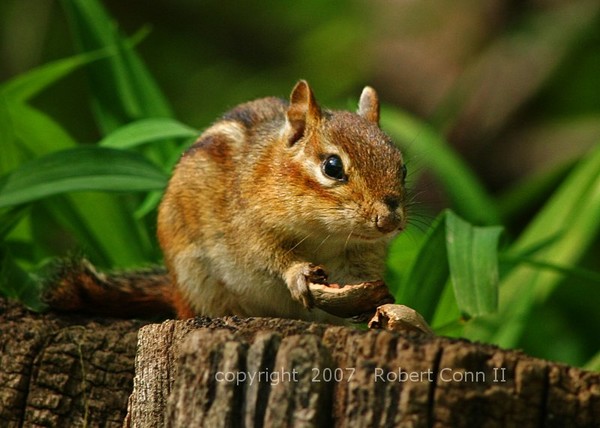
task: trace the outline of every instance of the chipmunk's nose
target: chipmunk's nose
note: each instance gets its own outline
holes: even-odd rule
[[[400,197],[394,196],[387,196],[383,199],[383,203],[379,204],[377,211],[374,217],[375,226],[381,233],[388,233],[402,228],[404,224],[404,215],[399,209],[401,202]]]
[[[378,214],[376,216],[375,223],[378,230],[383,233],[389,233],[395,230],[399,229],[402,223],[401,218],[393,212],[386,215]]]

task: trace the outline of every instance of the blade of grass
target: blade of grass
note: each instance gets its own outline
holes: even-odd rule
[[[74,194],[61,198],[62,204],[56,200],[47,203],[55,208],[48,211],[49,215],[55,216],[54,220],[70,231],[79,239],[84,251],[100,265],[109,267],[111,261],[120,266],[143,262],[143,257],[154,253],[155,244],[150,237],[149,230],[140,228],[139,224],[133,221],[131,211],[115,196],[96,193],[92,195]],[[41,112],[23,103],[11,102],[10,126],[16,136],[14,140],[3,147],[2,162],[9,148],[13,147],[18,156],[11,170],[27,159],[64,149],[76,147],[76,143],[60,125]],[[10,234],[18,232],[22,239],[37,239],[31,233],[32,227],[26,228],[21,227]],[[46,221],[38,216],[36,221],[45,223],[50,222],[50,218]],[[69,162],[75,165],[80,160],[76,157]],[[37,225],[36,230],[43,229],[44,225]],[[65,168],[70,168],[69,163],[64,163]],[[162,172],[164,181],[166,176]]]
[[[134,214],[137,219],[141,219],[147,215],[151,212],[157,207],[160,202],[162,198],[162,192],[150,192],[145,198],[143,202],[136,209]],[[184,149],[190,145],[186,144],[182,147],[172,151],[171,155],[164,164],[163,170],[168,171],[169,175],[172,170],[173,170],[173,166],[178,162]],[[192,142],[195,140],[187,140]]]
[[[457,302],[462,314],[469,318],[497,311],[498,299],[498,241],[502,231],[502,227],[495,226],[487,227],[474,227],[450,211],[446,215],[446,241],[450,274]]]
[[[596,238],[600,229],[600,144],[578,164],[552,197],[507,253],[508,257],[520,254],[540,242],[550,242],[531,257],[535,260],[547,264],[553,264],[566,266],[574,264]],[[471,323],[467,331],[470,338],[490,342],[506,347],[516,347],[534,304],[543,302],[563,278],[562,274],[535,269],[526,264],[513,269],[501,282],[500,291],[500,310],[498,315]]]
[[[0,173],[5,173],[17,167],[22,161],[56,150],[75,146],[75,143],[64,129],[57,123],[40,111],[24,103],[52,84],[86,64],[105,56],[104,52],[96,51],[55,61],[20,75],[0,85],[0,133],[3,144],[3,155],[0,164]]]
[[[413,264],[417,256],[418,250],[424,241],[426,235],[426,231],[422,229],[410,228],[399,235],[393,240],[388,249],[386,261],[386,273],[385,280],[391,293],[395,294],[402,285],[403,279],[408,272],[408,268]]]
[[[102,268],[123,268],[135,266],[158,260],[155,254],[156,242],[152,240],[149,230],[143,228],[141,224],[134,220],[123,201],[118,195],[94,192],[80,192],[51,198],[44,200],[43,205],[62,227],[73,235],[77,243],[76,249],[81,251],[96,265]]]
[[[446,212],[438,216],[428,231],[426,237],[419,250],[414,262],[408,269],[408,273],[402,276],[402,283],[395,296],[397,302],[411,307],[419,312],[427,321],[431,322],[448,278],[449,271],[445,241],[445,220]]]
[[[75,147],[76,143],[65,129],[47,115],[39,110],[22,103],[14,103],[9,106],[11,113],[11,118],[18,141],[33,157],[49,153],[58,150]]]
[[[11,116],[12,116],[9,105],[10,105],[4,97],[0,95],[0,142],[2,149],[2,156],[0,156],[0,174],[5,173],[17,167],[22,159],[21,147],[17,144],[17,139]]]
[[[512,258],[504,256],[505,257],[501,257],[502,261],[510,264],[516,266],[520,264],[526,265],[530,265],[541,270],[546,270],[558,273],[565,277],[574,277],[586,281],[590,281],[600,283],[600,273],[587,269],[570,266],[560,265],[555,263],[545,262],[524,257]]]
[[[79,49],[84,52],[100,49],[111,49],[116,53],[105,60],[97,61],[86,68],[90,81],[90,87],[92,94],[92,106],[99,127],[105,135],[132,121],[145,118],[169,117],[173,116],[170,106],[151,75],[133,48],[133,43],[122,36],[100,2],[93,0],[63,0],[62,2]],[[154,145],[144,148],[143,153],[150,160],[164,167],[168,165],[170,155],[174,148],[173,142],[166,142],[160,145]]]
[[[592,371],[600,372],[600,350],[584,365],[583,369],[587,370]]]
[[[148,143],[172,139],[195,138],[199,135],[198,131],[179,122],[173,119],[167,118],[151,118],[137,121],[124,126],[113,132],[100,141],[99,146],[126,149],[133,148]]]
[[[76,143],[66,131],[56,122],[42,112],[24,103],[16,102],[10,102],[5,104],[8,113],[7,124],[14,139],[3,141],[3,152],[0,173],[6,173],[13,169],[26,160],[58,150],[74,147]],[[3,157],[8,154],[13,158],[10,162]]]
[[[4,241],[6,237],[13,229],[24,217],[29,211],[28,207],[19,206],[10,209],[0,214],[0,242]]]
[[[0,141],[2,141],[2,159],[0,163],[0,173],[5,173],[15,168],[24,160],[62,148],[73,147],[75,143],[64,129],[42,112],[24,103],[52,84],[88,63],[98,59],[107,54],[99,52],[92,52],[55,61],[20,75],[0,85]]]
[[[31,229],[36,246],[43,246],[47,253],[54,256],[62,254],[63,246],[59,249],[47,236],[47,229],[58,231],[54,233],[66,235],[76,242],[76,247],[71,249],[74,254],[82,253],[98,267],[111,267],[111,251],[105,244],[115,238],[114,234],[104,234],[100,232],[111,229],[104,228],[104,211],[113,204],[104,207],[94,201],[84,200],[72,197],[77,195],[64,194],[47,198],[35,204],[32,213]],[[91,202],[91,210],[96,210],[94,216],[86,218],[85,203]],[[129,244],[126,248],[130,248],[135,244]],[[84,207],[83,212],[79,207]]]
[[[86,52],[110,47],[115,49],[116,55],[91,65],[88,69],[98,122],[105,134],[133,120],[148,117],[168,117],[172,116],[170,107],[129,42],[120,35],[117,28],[100,3],[94,0],[63,0],[62,4],[67,14],[71,28],[80,50]]]
[[[66,192],[86,190],[121,191],[145,191],[162,189],[166,185],[167,177],[159,168],[152,164],[136,153],[106,148],[88,147],[80,147],[50,154],[26,163],[3,180],[3,184],[0,188],[0,207],[11,206],[33,201],[41,198]]]
[[[20,75],[0,85],[0,95],[11,101],[24,102],[28,100],[56,82],[85,65],[108,55],[106,51],[97,51],[78,55],[58,60],[45,64],[26,73]]]

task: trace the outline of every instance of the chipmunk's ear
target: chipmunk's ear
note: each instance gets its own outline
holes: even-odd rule
[[[290,104],[287,113],[287,123],[288,131],[287,136],[289,144],[292,145],[300,139],[304,135],[307,128],[317,124],[321,117],[321,111],[312,91],[308,84],[305,80],[301,80],[296,85],[292,91],[290,98]]]
[[[379,101],[377,93],[372,87],[366,86],[363,90],[359,102],[358,114],[369,121],[379,125],[379,121],[380,111]]]

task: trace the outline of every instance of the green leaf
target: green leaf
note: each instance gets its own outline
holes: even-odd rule
[[[395,237],[388,248],[386,260],[386,268],[385,281],[391,293],[395,295],[402,285],[402,281],[408,273],[408,268],[414,264],[419,249],[426,237],[426,231],[430,229],[431,223],[424,227],[410,227],[404,232]]]
[[[76,147],[76,143],[66,130],[57,122],[46,114],[24,103],[15,102],[9,104],[11,120],[15,134],[23,152],[26,152],[33,157],[50,153],[58,150]]]
[[[107,54],[100,52],[92,52],[52,62],[20,75],[0,85],[0,138],[3,155],[0,161],[0,173],[7,172],[15,168],[24,160],[60,149],[75,146],[75,143],[64,129],[59,124],[44,113],[26,104],[26,101],[57,81],[80,67]]]
[[[149,117],[172,117],[171,109],[161,93],[156,83],[133,49],[132,44],[119,34],[117,27],[107,14],[100,2],[93,0],[63,0],[62,4],[67,13],[76,41],[81,51],[93,51],[106,48],[114,50],[115,55],[93,64],[87,68],[94,100],[94,104],[99,124],[106,134],[133,120]]]
[[[402,284],[395,297],[397,302],[411,307],[416,310],[429,322],[433,319],[439,301],[448,278],[449,271],[445,241],[445,213],[441,213],[434,222],[428,232],[411,267],[408,269],[408,273],[403,277]]]
[[[167,177],[159,168],[152,164],[136,153],[105,148],[91,147],[80,147],[50,154],[26,163],[3,180],[0,190],[0,207],[10,206],[29,202],[52,195],[68,192],[86,190],[119,191],[146,191],[163,189],[167,181]]]
[[[159,204],[163,196],[163,192],[150,192],[146,197],[139,207],[136,209],[134,214],[135,218],[140,219],[144,217],[154,210]]]
[[[17,138],[15,134],[15,130],[13,125],[12,114],[10,108],[10,103],[7,102],[6,98],[0,95],[0,142],[2,150],[2,156],[0,156],[0,175],[13,169],[21,163],[22,153],[22,149],[17,143]]]
[[[389,133],[410,157],[422,160],[423,164],[431,170],[452,200],[453,208],[463,217],[476,224],[500,224],[499,216],[493,199],[489,196],[472,171],[451,148],[441,136],[430,127],[405,113],[390,107],[382,108],[381,124],[383,128]]]
[[[513,265],[524,264],[528,264],[541,270],[546,270],[559,273],[566,277],[570,277],[585,281],[595,282],[600,284],[600,273],[587,269],[570,266],[559,265],[555,263],[544,262],[537,260],[524,257],[511,258],[504,256],[501,258],[503,262],[507,262]]]
[[[0,86],[0,95],[5,97],[11,101],[25,102],[46,88],[84,65],[103,57],[108,54],[105,52],[96,51],[59,60],[43,65],[24,74],[21,74]]]
[[[458,337],[463,337],[463,329],[465,321],[458,306],[456,299],[455,292],[450,281],[446,281],[444,288],[441,293],[438,304],[436,308],[434,316],[430,323],[432,327],[438,334],[447,336]]]
[[[46,248],[48,254],[56,255],[57,251],[54,241],[58,230],[61,235],[66,235],[75,246],[72,251],[77,252],[82,251],[96,266],[103,267],[111,266],[111,256],[113,252],[103,242],[117,237],[115,224],[110,228],[103,227],[105,222],[111,220],[106,218],[106,212],[113,212],[116,203],[101,204],[102,200],[97,202],[93,200],[93,196],[115,196],[96,192],[92,195],[81,193],[77,193],[53,196],[36,203],[31,211],[31,226],[32,240],[38,248]],[[124,249],[131,249],[134,244],[130,243]],[[83,201],[77,196],[85,195]],[[130,241],[134,241],[129,232]],[[93,215],[85,215],[92,211]]]
[[[548,202],[508,251],[506,257],[514,257],[541,243],[545,244],[530,258],[546,265],[559,265],[566,266],[575,264],[597,237],[600,230],[600,145],[598,145],[580,161]],[[500,283],[500,310],[497,315],[470,323],[468,334],[471,339],[490,342],[505,347],[513,347],[517,346],[533,307],[542,303],[565,276],[555,271],[532,269],[528,262],[515,268]]]
[[[100,141],[99,145],[107,147],[126,149],[136,147],[146,143],[171,139],[194,138],[200,135],[198,131],[179,122],[173,119],[167,118],[152,118],[150,119],[143,119],[124,126],[116,130]]]
[[[7,135],[6,139],[2,141],[2,155],[0,159],[0,174],[9,172],[17,167],[24,161],[50,152],[75,146],[75,142],[71,137],[58,123],[42,112],[24,103],[18,102],[7,102],[0,105],[0,120],[4,115],[6,123],[3,130]]]
[[[137,203],[133,201],[130,207],[125,206],[119,196],[99,193],[87,194],[79,192],[59,199],[53,197],[45,202],[47,216],[37,216],[36,223],[27,228],[27,236],[34,230],[42,230],[49,221],[55,228],[56,221],[76,238],[80,247],[98,264],[104,266],[133,266],[145,262],[150,254],[155,258],[153,252],[156,245],[152,240],[152,233],[133,220],[131,213]],[[60,125],[45,114],[22,102],[11,102],[0,105],[0,118],[3,111],[9,116],[7,128],[15,135],[13,139],[3,144],[0,160],[1,171],[13,171],[26,160],[64,149],[76,147],[76,143]],[[76,156],[70,163],[77,164],[78,160]],[[49,192],[62,191],[58,188],[52,188]],[[1,110],[2,105],[7,105],[7,110]],[[0,196],[3,188],[0,184]],[[40,239],[34,235],[33,240]],[[36,212],[43,207],[38,206]],[[8,153],[12,159],[7,159]],[[87,147],[92,150],[97,148]]]
[[[99,267],[112,268],[117,267],[126,268],[158,260],[156,243],[150,230],[132,218],[131,211],[124,201],[123,195],[94,192],[80,192],[46,199],[40,208],[45,208],[42,213],[47,212],[67,231],[74,235],[77,245],[76,249],[82,249],[86,255]],[[43,236],[36,235],[35,238],[38,242],[42,241]],[[36,213],[41,211],[36,205]],[[39,224],[43,219],[37,218]]]
[[[497,311],[498,299],[498,241],[502,231],[502,227],[495,226],[487,227],[476,227],[463,220],[449,210],[446,214],[446,240],[451,278],[457,302],[463,315],[470,317],[491,313]]]
[[[598,351],[585,365],[583,368],[586,370],[591,371],[600,372],[600,351]]]
[[[139,207],[135,210],[135,218],[141,219],[155,209],[159,204],[162,198],[163,192],[159,191],[151,192],[147,194],[144,200]],[[181,156],[182,150],[173,150],[170,157],[166,160],[164,170],[168,171],[169,173],[173,170],[173,166],[177,163]]]
[[[10,209],[0,214],[0,241],[4,241],[6,237],[13,229],[24,217],[29,211],[28,207],[21,207],[23,206]]]

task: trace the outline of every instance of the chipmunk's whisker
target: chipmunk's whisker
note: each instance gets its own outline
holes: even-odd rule
[[[289,249],[286,253],[287,254],[291,252],[295,249],[310,237],[313,233],[312,232],[308,234],[303,238],[296,243],[293,247]]]
[[[346,250],[350,239],[354,231],[354,228],[352,228],[349,233],[345,242],[344,247],[344,251]]]
[[[331,234],[328,234],[319,244],[316,248],[315,247],[314,253],[318,253],[317,252],[322,245],[331,237]]]

